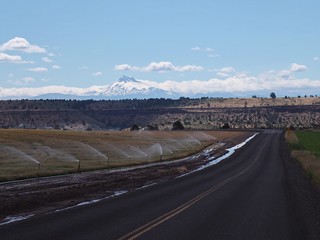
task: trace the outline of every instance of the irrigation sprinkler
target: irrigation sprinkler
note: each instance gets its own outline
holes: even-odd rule
[[[38,178],[40,175],[40,161],[38,164],[37,175]]]
[[[149,157],[150,156],[146,155],[147,163],[149,162]]]
[[[80,173],[81,171],[80,160],[78,160],[78,165],[77,172]]]
[[[160,154],[160,161],[162,161],[162,156],[164,155]]]

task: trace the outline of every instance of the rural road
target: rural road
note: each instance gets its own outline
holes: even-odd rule
[[[260,239],[282,239],[320,239],[320,203],[319,192],[308,182],[295,162],[290,159],[280,131],[274,130],[267,130],[262,132],[232,156],[219,164],[189,175],[128,193],[93,204],[50,214],[37,216],[21,222],[0,226],[0,240],[29,239],[35,240],[40,239],[78,239],[150,239],[155,240],[162,239],[166,240],[191,239]]]

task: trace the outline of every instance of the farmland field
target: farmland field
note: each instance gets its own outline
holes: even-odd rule
[[[0,181],[42,176],[54,175],[67,173],[119,167],[180,158],[190,155],[210,145],[231,137],[235,137],[245,134],[241,132],[203,131],[135,131],[131,132],[107,131],[76,131],[34,130],[25,130],[9,129],[7,130],[0,130]]]

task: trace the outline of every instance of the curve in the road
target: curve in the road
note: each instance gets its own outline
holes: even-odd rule
[[[159,217],[131,232],[120,238],[118,239],[120,240],[124,240],[129,239],[127,240],[135,239],[150,230],[156,227],[166,221],[172,218],[178,214],[184,211],[198,202],[207,196],[213,193],[224,186],[225,185],[234,180],[243,174],[247,172],[260,157],[262,152],[261,150],[253,162],[243,170],[233,176],[230,177],[213,187],[203,193],[200,194],[187,202],[176,208],[167,213],[166,213]]]
[[[300,168],[291,160],[285,145],[281,131],[271,130],[265,130],[227,160],[198,172],[179,178],[145,188],[94,204],[47,215],[39,216],[23,221],[0,227],[0,239],[30,239],[34,240],[41,239],[75,239],[79,240],[86,239],[186,239],[282,239],[319,239],[320,233],[320,221],[319,194],[303,175]]]

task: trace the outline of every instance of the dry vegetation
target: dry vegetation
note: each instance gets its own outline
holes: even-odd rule
[[[23,178],[61,174],[73,172],[117,167],[158,161],[175,159],[190,155],[211,144],[233,137],[242,136],[244,132],[200,131],[144,131],[130,132],[108,131],[67,131],[45,130],[36,130],[4,129],[0,131],[0,180],[4,181]]]
[[[316,105],[320,104],[320,97],[291,97],[283,98],[285,97],[280,97],[275,99],[269,98],[218,98],[208,99],[204,102],[193,106],[189,106],[190,108],[199,107],[205,108],[209,107],[218,108],[249,107],[255,107],[278,106],[291,106],[312,105]]]
[[[197,130],[208,130],[219,129],[227,122],[231,128],[285,128],[291,126],[298,128],[320,128],[320,100],[319,96],[303,97],[293,97],[270,99],[272,98],[211,98],[205,97],[196,99],[182,98],[174,100],[170,99],[122,100],[103,100],[99,101],[89,100],[82,101],[70,100],[30,100],[0,101],[0,128],[50,129],[79,130],[118,130],[128,128],[135,125],[149,129],[171,130],[173,122],[177,120],[181,120],[187,129]],[[153,125],[153,129],[147,128]]]
[[[289,129],[285,132],[285,137],[290,147],[292,156],[299,162],[307,175],[315,184],[320,185],[320,160],[316,155],[315,157],[315,152],[311,151],[310,147],[305,144],[302,140],[301,138],[298,138],[295,132]],[[320,133],[318,131],[318,138],[320,137]],[[320,150],[319,148],[318,151]]]

